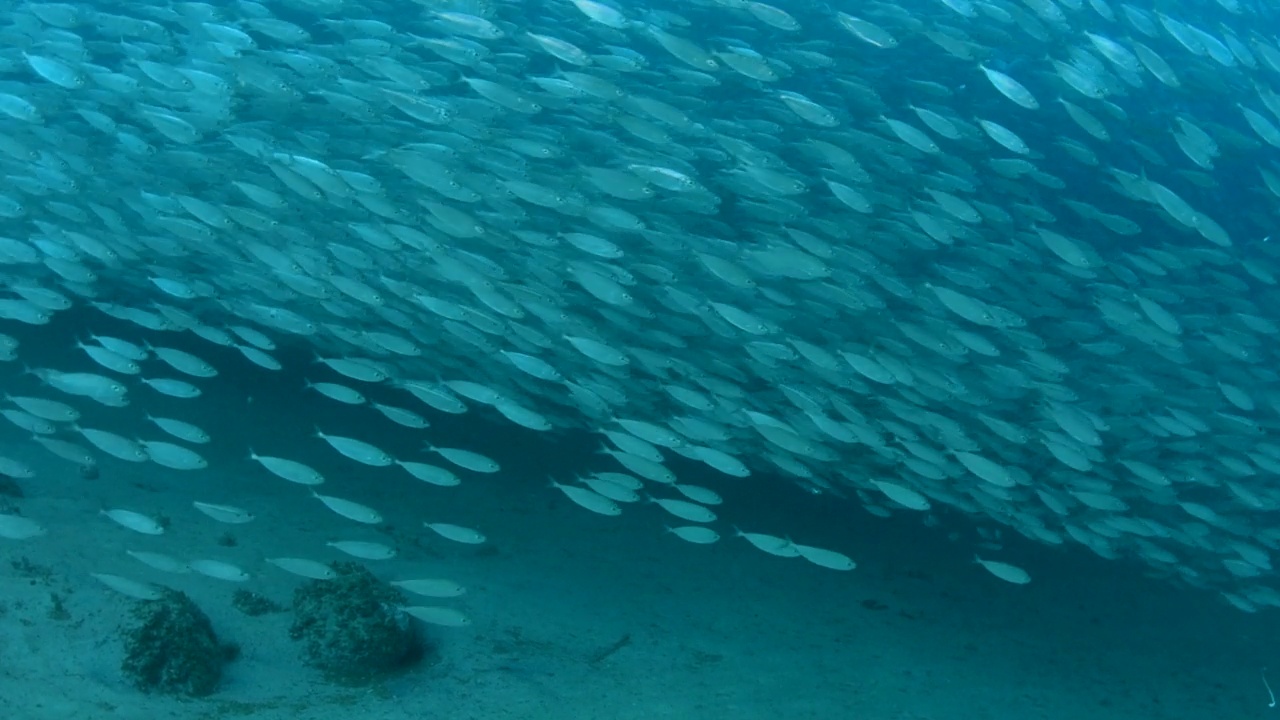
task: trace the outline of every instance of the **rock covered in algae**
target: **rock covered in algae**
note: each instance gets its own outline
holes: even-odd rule
[[[296,617],[290,630],[291,638],[304,642],[303,657],[308,664],[322,671],[332,680],[347,683],[369,682],[410,665],[422,655],[421,641],[409,616],[399,609],[406,601],[397,589],[379,580],[358,564],[339,562],[332,565],[337,575],[334,579],[313,581],[297,589],[292,606]]]
[[[124,656],[121,669],[127,680],[141,691],[196,697],[209,695],[217,689],[224,667],[237,653],[236,647],[219,640],[207,615],[184,593],[167,589],[157,599],[139,603],[132,610],[130,620],[124,628]]]

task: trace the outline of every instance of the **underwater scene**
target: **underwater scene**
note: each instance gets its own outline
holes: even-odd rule
[[[645,720],[1240,720],[1277,714],[1280,655],[1280,227],[1280,9],[1254,0],[278,0],[0,2],[0,715],[6,720]]]

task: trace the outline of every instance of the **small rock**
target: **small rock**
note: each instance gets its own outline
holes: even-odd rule
[[[310,582],[296,590],[293,605],[295,619],[290,631],[291,638],[305,642],[304,659],[308,664],[321,670],[332,680],[346,684],[364,684],[411,665],[423,655],[422,642],[410,617],[398,608],[406,602],[404,596],[395,588],[377,579],[360,564],[336,561],[332,566],[338,577],[328,580]]]
[[[183,593],[167,589],[160,599],[138,603],[132,613],[132,620],[124,630],[125,648],[122,672],[133,685],[142,691],[196,697],[207,696],[216,690],[225,664],[239,653],[235,646],[222,643],[217,637],[207,616]]]

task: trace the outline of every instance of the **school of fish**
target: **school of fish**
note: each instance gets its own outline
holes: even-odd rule
[[[720,539],[709,523],[730,520],[735,482],[784,481],[879,514],[960,512],[983,528],[1144,564],[1152,574],[1215,592],[1245,612],[1280,604],[1270,559],[1280,534],[1265,518],[1280,507],[1280,389],[1276,345],[1280,243],[1269,242],[1280,192],[1280,48],[1270,7],[1233,0],[1156,7],[1142,0],[874,0],[854,5],[728,0],[627,4],[601,0],[236,0],[224,3],[121,1],[96,3],[22,2],[0,15],[0,319],[36,326],[71,308],[89,306],[137,328],[136,337],[96,337],[63,366],[37,367],[4,415],[59,457],[84,465],[100,454],[177,470],[202,470],[200,417],[150,419],[175,441],[133,441],[105,427],[80,427],[74,403],[144,404],[140,383],[172,397],[197,398],[200,380],[219,373],[189,342],[235,347],[254,366],[289,373],[273,353],[280,344],[310,347],[333,372],[309,387],[338,403],[369,406],[410,429],[477,412],[501,432],[596,432],[612,457],[548,488],[588,511],[614,516],[647,499],[681,523],[669,533],[696,545]],[[462,474],[499,472],[497,461],[465,448],[432,447],[420,458],[394,457],[351,429],[318,428],[316,437],[346,457],[448,487]],[[304,460],[254,454],[253,459],[349,521],[379,524],[378,510],[316,489],[325,478]],[[793,527],[734,533],[761,550],[839,570],[855,567],[845,553],[805,545],[800,518]],[[460,543],[484,543],[479,531],[425,517],[423,529]],[[103,509],[106,518],[142,534],[164,528],[128,507]],[[329,545],[370,562],[394,556],[395,548],[354,539]],[[252,521],[249,510],[192,499],[201,512],[226,524]],[[43,532],[36,518],[0,517],[0,536],[29,539]],[[330,578],[328,567],[299,557],[268,561],[302,577]],[[1001,581],[1027,583],[1027,572],[990,557],[977,561]],[[241,582],[245,571],[213,560],[178,567]],[[154,592],[122,576],[102,575],[102,583],[140,598]],[[370,401],[373,387],[394,389],[403,402]],[[453,612],[435,608],[417,616],[459,625]]]

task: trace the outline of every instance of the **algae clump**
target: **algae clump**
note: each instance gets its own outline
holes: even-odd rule
[[[290,631],[291,638],[305,642],[303,657],[308,664],[322,671],[330,680],[346,684],[362,684],[374,681],[411,665],[423,655],[422,642],[410,617],[398,608],[406,602],[399,590],[379,580],[357,563],[338,562],[331,565],[337,575],[334,579],[314,581],[296,589],[293,604],[295,618]]]
[[[224,666],[238,654],[238,648],[219,640],[207,615],[184,593],[167,589],[160,598],[136,604],[124,632],[124,656],[121,669],[126,678],[141,691],[195,697],[206,696],[216,691]]]

